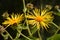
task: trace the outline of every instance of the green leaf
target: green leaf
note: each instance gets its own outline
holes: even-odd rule
[[[55,34],[57,35],[53,35],[53,36],[48,38],[47,40],[60,40],[60,34]]]
[[[58,16],[60,16],[60,12],[55,12],[54,14]]]
[[[60,12],[59,12],[55,14],[59,15],[57,16],[60,16]]]
[[[35,24],[31,30],[31,33],[34,34],[37,30],[37,26],[36,28]]]

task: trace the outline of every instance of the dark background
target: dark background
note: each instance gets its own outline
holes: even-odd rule
[[[18,13],[22,12],[23,8],[23,1],[21,0],[0,0],[0,25],[2,23],[3,19],[3,17],[1,16],[4,12],[8,11],[10,13],[14,12],[14,13],[18,12]],[[41,3],[44,5],[45,5],[49,4],[53,6],[58,5],[60,5],[60,0],[25,0],[26,4],[29,3],[33,3],[35,7],[36,5],[38,8]],[[0,34],[0,40],[3,40],[3,38]],[[56,22],[59,22],[59,19],[57,17],[58,21]],[[49,35],[49,34],[48,33],[48,35]]]

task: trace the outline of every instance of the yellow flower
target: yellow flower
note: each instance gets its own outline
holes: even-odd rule
[[[23,19],[23,16],[22,18],[23,14],[19,15],[20,14],[14,14],[14,13],[10,16],[12,17],[7,17],[6,19],[8,20],[6,20],[1,24],[10,26],[11,25],[20,23]]]
[[[29,18],[30,20],[28,20],[28,23],[33,25],[36,24],[37,25],[37,29],[42,28],[42,29],[45,28],[47,30],[47,28],[49,28],[50,22],[52,22],[53,20],[52,12],[49,12],[49,10],[48,9],[45,9],[40,11],[40,9],[35,8],[35,10],[33,10],[33,13],[30,14],[27,14],[27,16],[26,17]],[[35,13],[33,14],[33,13]],[[32,15],[31,15],[32,14]]]

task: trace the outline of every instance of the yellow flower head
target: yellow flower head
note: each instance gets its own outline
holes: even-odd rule
[[[6,19],[8,20],[5,20],[2,24],[10,26],[10,25],[17,24],[21,22],[23,18],[23,16],[22,18],[23,14],[19,15],[20,14],[14,14],[14,13],[10,16],[12,17],[7,17]]]
[[[26,17],[31,19],[33,20],[28,20],[28,23],[33,25],[36,24],[38,29],[40,28],[44,28],[43,27],[47,30],[47,28],[49,28],[50,21],[51,23],[53,20],[52,12],[48,12],[50,11],[47,9],[41,10],[41,11],[38,9],[36,7],[34,11],[33,9],[33,13],[35,13],[31,15],[29,14],[28,13]]]

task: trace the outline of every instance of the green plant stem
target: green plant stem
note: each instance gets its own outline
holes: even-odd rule
[[[19,38],[21,34],[19,33],[21,33],[20,29],[17,33],[17,34],[14,40],[18,39]]]
[[[26,16],[26,9],[25,4],[25,0],[23,0],[23,4],[24,8],[23,10],[25,14],[25,19],[27,26],[28,32],[31,37],[31,33],[29,27]]]
[[[13,38],[5,29],[5,31],[9,36],[12,40],[13,40]]]
[[[54,35],[57,34],[60,29],[57,29],[57,30]]]
[[[42,38],[39,31],[41,30],[38,30],[38,32],[39,40],[42,40]]]
[[[51,23],[57,28],[58,28],[54,35],[57,34],[57,33],[60,29],[60,27],[54,23],[52,21]]]
[[[22,36],[29,40],[32,40],[30,38],[21,33]]]
[[[11,25],[8,25],[4,28],[6,29]]]
[[[26,8],[25,5],[25,0],[23,0],[23,2],[24,10]]]
[[[13,40],[12,36],[5,30],[5,31],[11,39],[12,40]],[[2,32],[1,34],[4,38],[6,40],[5,37],[6,37]]]
[[[29,28],[27,20],[26,19],[27,24],[27,28],[30,36],[32,36],[31,32]]]
[[[60,27],[53,22],[51,22],[53,25],[59,29],[60,29]]]
[[[7,40],[5,35],[2,33],[0,34],[3,36],[4,40]]]

